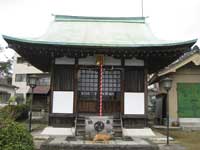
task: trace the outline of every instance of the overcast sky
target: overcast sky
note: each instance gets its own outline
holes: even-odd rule
[[[52,19],[51,14],[82,15],[87,16],[127,16],[132,17],[137,16],[141,16],[142,13],[141,8],[141,0],[0,0],[0,34],[3,34],[15,36],[28,36],[32,37],[38,36],[44,33],[49,23]],[[200,38],[200,0],[144,0],[144,16],[148,16],[147,22],[148,22],[152,30],[156,36],[162,39],[171,40],[188,40],[198,38]],[[7,51],[0,55],[0,60],[3,60],[2,55],[12,56],[13,52],[11,51]],[[6,45],[0,38],[0,45]]]

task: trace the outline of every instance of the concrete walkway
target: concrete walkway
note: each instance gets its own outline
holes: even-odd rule
[[[41,135],[56,136],[71,136],[75,135],[75,129],[73,128],[60,128],[50,127],[46,127],[41,133]]]
[[[123,129],[123,135],[125,136],[138,137],[142,137],[140,138],[144,137],[146,138],[149,137],[155,137],[155,135],[151,128],[143,128],[141,129]]]

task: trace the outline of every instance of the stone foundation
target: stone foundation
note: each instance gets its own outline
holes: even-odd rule
[[[60,137],[58,138],[52,139],[42,144],[40,150],[103,150],[126,150],[159,150],[158,146],[145,140],[137,138],[135,138],[132,140],[113,140],[109,141],[109,144],[105,144],[102,142],[100,142],[93,144],[92,141],[76,140],[66,140],[66,138],[64,137]]]

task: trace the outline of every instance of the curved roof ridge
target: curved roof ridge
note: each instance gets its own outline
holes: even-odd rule
[[[87,22],[123,22],[126,23],[124,22],[132,23],[130,22],[135,23],[145,23],[145,19],[148,17],[111,17],[95,16],[75,16],[65,15],[61,15],[51,14],[56,18],[53,20],[58,21],[78,21],[82,22],[80,21]]]

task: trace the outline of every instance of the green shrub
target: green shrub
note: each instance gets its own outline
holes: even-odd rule
[[[30,133],[21,125],[20,124],[13,121],[4,120],[0,120],[0,150],[34,150],[34,148],[33,139]]]
[[[19,115],[16,116],[16,120],[24,120],[28,118],[28,116],[29,106],[25,104],[19,104],[21,105],[17,105],[16,108],[16,113]]]
[[[28,118],[28,113],[29,107],[25,104],[20,104],[18,105],[8,105],[0,109],[0,118],[6,119],[19,120],[24,120]]]

